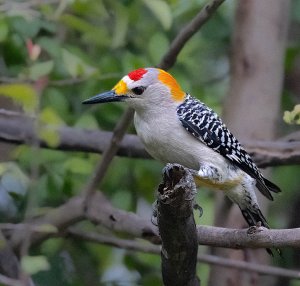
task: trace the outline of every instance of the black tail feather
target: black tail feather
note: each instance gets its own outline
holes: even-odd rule
[[[243,215],[249,226],[257,226],[260,222],[262,226],[269,229],[270,228],[266,220],[266,219],[258,207],[257,208],[251,209],[241,209],[241,211]]]
[[[276,185],[270,181],[263,177],[262,176],[262,180],[257,180],[256,185],[258,189],[264,196],[268,198],[268,199],[273,201],[273,197],[271,193],[272,192],[277,193],[281,192],[281,189]]]
[[[281,192],[281,189],[276,185],[270,181],[265,178],[263,178],[264,180],[265,185],[266,185],[269,190],[275,193],[277,193]]]

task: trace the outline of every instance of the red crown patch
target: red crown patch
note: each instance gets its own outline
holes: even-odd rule
[[[133,71],[128,74],[128,77],[132,80],[137,81],[141,79],[146,72],[147,74],[147,70],[143,68],[139,68],[139,69]]]

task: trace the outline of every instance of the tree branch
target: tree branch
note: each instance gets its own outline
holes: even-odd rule
[[[300,145],[299,134],[295,132],[284,138],[274,141],[250,141],[244,142],[244,146],[253,157],[254,161],[261,167],[300,164]],[[113,132],[90,130],[81,130],[65,126],[57,128],[53,127],[45,126],[45,128],[51,128],[58,131],[60,140],[57,146],[51,146],[45,141],[39,138],[40,147],[66,151],[77,151],[99,153],[103,153],[109,145],[112,139]],[[16,144],[29,144],[34,136],[33,129],[33,119],[21,113],[0,109],[0,141],[10,142]],[[120,143],[117,155],[135,158],[143,158],[150,159],[150,155],[146,152],[139,138],[135,135],[131,134],[126,134]]]
[[[257,227],[252,234],[248,229],[231,229],[219,227],[205,226],[197,226],[198,234],[198,241],[200,244],[214,246],[214,247],[233,248],[239,249],[248,248],[280,248],[287,247],[300,248],[300,228],[288,229],[268,229],[261,227]]]
[[[87,219],[110,230],[126,234],[133,237],[146,239],[155,244],[161,243],[157,228],[152,224],[150,220],[142,219],[136,214],[115,208],[111,204],[101,192],[96,192],[92,198],[88,210],[84,212],[84,197],[80,196],[74,197],[59,207],[49,211],[47,214],[40,218],[33,219],[30,223],[22,224],[12,224],[8,229],[7,224],[0,224],[0,228],[3,229],[5,236],[9,238],[11,245],[14,249],[18,249],[24,238],[24,231],[32,230],[30,245],[40,243],[49,237],[59,235],[44,230],[43,226],[47,225],[51,225],[57,228],[58,233],[63,232],[68,227],[77,222]],[[217,247],[236,248],[258,248],[287,247],[300,248],[300,228],[290,229],[265,229],[249,234],[247,229],[231,229],[209,226],[197,226],[198,238],[198,243],[202,245],[208,245]]]
[[[23,286],[23,283],[19,280],[13,279],[1,274],[0,275],[0,281],[1,285],[12,286]]]
[[[132,240],[116,238],[116,237],[105,235],[94,232],[90,232],[82,231],[76,227],[72,227],[67,230],[67,235],[72,238],[85,240],[90,242],[103,244],[118,248],[125,249],[132,251],[137,251],[145,253],[160,254],[161,252],[161,247],[156,245],[142,243]],[[209,264],[222,266],[230,268],[235,268],[240,270],[247,271],[255,272],[262,275],[278,276],[292,278],[296,279],[300,279],[300,271],[291,270],[287,270],[283,268],[259,264],[224,258],[212,255],[198,254],[197,261]]]
[[[218,8],[225,0],[214,0],[206,4],[196,16],[181,30],[171,44],[169,49],[162,59],[158,67],[166,70],[172,67],[176,61],[178,55],[186,43],[207,21]]]
[[[196,187],[192,175],[185,169],[181,166],[176,164],[168,164],[164,169],[163,183],[158,187],[157,212],[158,226],[162,241],[162,249],[161,253],[162,265],[162,274],[164,285],[169,286],[199,286],[200,282],[196,275],[196,270],[198,246],[197,234],[193,211],[194,197],[196,193]]]
[[[83,191],[87,199],[92,193],[96,191],[96,187],[100,184],[104,177],[113,158],[116,154],[118,150],[123,137],[132,120],[134,112],[132,108],[128,108],[119,121],[114,130],[111,138],[110,143],[103,153],[103,155],[96,168],[93,174]]]
[[[101,192],[97,192],[91,195],[91,198],[86,210],[85,207],[85,196],[77,196],[72,198],[64,204],[59,207],[49,211],[47,214],[40,218],[33,219],[30,223],[22,224],[17,224],[14,230],[12,226],[7,229],[7,224],[2,225],[2,228],[6,230],[5,234],[10,237],[10,242],[13,248],[17,250],[20,246],[26,233],[30,230],[32,232],[30,244],[32,245],[36,245],[49,238],[55,236],[59,233],[63,233],[66,228],[82,220],[87,219],[93,222],[113,231],[122,232],[132,236],[146,239],[154,243],[160,243],[157,228],[149,221],[141,218],[137,215],[131,212],[127,212],[113,207],[109,201],[104,196]],[[49,225],[53,226],[57,229],[57,233],[44,230],[45,225]]]

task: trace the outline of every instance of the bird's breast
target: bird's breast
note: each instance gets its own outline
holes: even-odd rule
[[[137,133],[150,155],[159,161],[165,164],[168,163],[177,163],[191,169],[198,170],[201,163],[220,164],[227,164],[225,159],[210,148],[205,145],[185,130],[174,112],[174,116],[170,112],[163,114],[163,118],[159,115],[146,117],[135,114],[134,122]]]

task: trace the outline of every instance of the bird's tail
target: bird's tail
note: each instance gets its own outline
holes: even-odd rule
[[[262,176],[261,180],[257,180],[256,185],[259,191],[270,200],[273,200],[273,196],[272,196],[271,192],[277,193],[281,192],[281,189],[276,185],[270,181],[263,177]]]
[[[272,192],[277,193],[281,192],[281,189],[276,185],[270,181],[265,178],[263,178],[264,182],[268,189]]]
[[[259,208],[257,207],[256,207],[252,209],[246,208],[248,209],[242,209],[241,207],[241,211],[245,219],[250,227],[252,226],[256,226],[260,224],[264,227],[269,229],[270,228],[266,220],[266,219]]]

